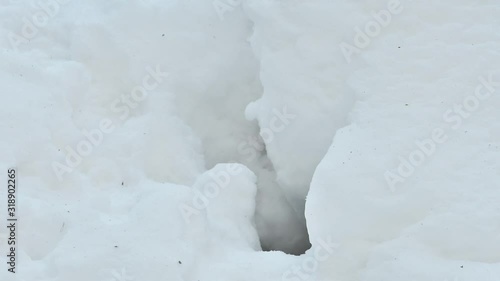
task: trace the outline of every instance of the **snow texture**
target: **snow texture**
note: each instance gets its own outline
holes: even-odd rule
[[[16,275],[7,271],[8,230],[5,226],[7,187],[0,188],[0,280],[11,281],[424,281],[498,281],[500,273],[500,6],[499,1],[323,0],[140,0],[134,1],[0,0],[0,75],[2,106],[0,113],[0,172],[5,183],[8,168],[18,168],[18,238]]]

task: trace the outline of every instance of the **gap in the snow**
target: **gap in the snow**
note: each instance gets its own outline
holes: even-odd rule
[[[289,254],[298,256],[304,254],[311,246],[309,239],[308,231],[304,213],[305,205],[305,198],[303,198],[301,206],[295,206],[289,205],[287,209],[286,196],[282,192],[278,191],[281,188],[276,180],[274,165],[268,156],[266,144],[259,136],[254,142],[259,145],[253,147],[258,151],[260,167],[253,167],[257,174],[263,176],[263,180],[258,182],[259,187],[256,199],[256,210],[257,232],[259,236],[261,247],[263,251],[280,251]],[[274,181],[269,179],[274,177]],[[261,172],[264,170],[268,172]]]
[[[259,237],[262,251],[280,251],[292,255],[301,255],[311,248],[307,226],[303,209],[306,206],[302,206],[301,210],[297,210],[294,208],[284,209],[286,208],[280,208],[265,212],[260,214],[256,214],[258,218],[258,225],[257,230]],[[271,203],[267,203],[267,208],[269,208],[275,198],[270,198]],[[305,205],[305,197],[302,203]]]
[[[262,250],[267,252],[272,251],[279,251],[283,252],[287,254],[299,256],[303,254],[308,250],[311,248],[311,244],[309,240],[309,237],[306,230],[305,237],[306,235],[305,239],[302,239],[298,241],[294,241],[291,246],[286,247],[282,248],[276,248],[268,246],[269,245],[262,244]]]

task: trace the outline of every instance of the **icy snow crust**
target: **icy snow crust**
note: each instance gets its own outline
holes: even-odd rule
[[[278,281],[314,280],[319,281],[413,281],[498,280],[500,273],[500,82],[500,4],[495,0],[473,1],[276,1],[122,1],[114,0],[60,1],[56,12],[25,41],[14,41],[12,34],[22,35],[27,20],[42,9],[28,1],[4,1],[0,1],[0,80],[2,87],[0,158],[1,172],[15,165],[19,170],[19,239],[17,275],[6,272],[6,255],[0,255],[0,280],[53,281]],[[361,46],[355,42],[358,30],[364,30],[381,10],[391,11],[390,19]],[[102,137],[79,162],[74,153],[90,135],[98,136],[100,130]],[[54,163],[68,165],[66,157],[77,164],[68,171],[54,173]],[[0,252],[7,252],[7,228],[0,227]],[[129,99],[138,86],[148,90],[140,101]]]

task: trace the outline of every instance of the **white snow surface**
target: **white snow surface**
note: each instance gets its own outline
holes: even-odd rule
[[[0,280],[8,281],[498,281],[500,277],[500,43],[500,3],[495,0],[388,1],[320,0],[105,0],[0,0],[0,74],[2,105],[0,113],[0,170],[4,184],[0,190]],[[18,222],[16,275],[8,271],[7,188],[7,170],[13,166],[18,169],[17,210]],[[40,24],[43,13],[51,14]]]

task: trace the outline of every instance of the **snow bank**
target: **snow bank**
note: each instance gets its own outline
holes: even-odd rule
[[[306,211],[307,221],[312,241],[329,236],[341,246],[329,261],[321,264],[317,272],[318,280],[384,280],[496,280],[500,270],[498,225],[498,165],[499,154],[496,109],[500,105],[499,62],[499,33],[493,31],[498,22],[499,7],[491,3],[454,2],[435,4],[403,1],[404,9],[360,55],[354,58],[353,63],[362,62],[364,66],[353,72],[347,81],[359,100],[350,115],[351,124],[337,132],[332,145],[316,171],[309,192]]]
[[[0,269],[0,280],[80,281],[139,280],[203,281],[350,280],[494,280],[500,274],[498,164],[499,155],[498,94],[499,36],[498,31],[500,7],[494,0],[474,3],[463,0],[423,3],[415,1],[281,1],[277,0],[239,1],[60,1],[49,7],[27,1],[0,1],[0,77],[3,105],[0,115],[0,168],[19,167],[19,222],[18,275]],[[8,235],[5,227],[0,228],[0,250],[5,254]],[[42,26],[32,17],[48,9],[49,16]],[[267,250],[278,249],[297,254],[309,248],[309,239],[313,246],[301,257]],[[6,265],[7,258],[2,254],[0,263]]]

